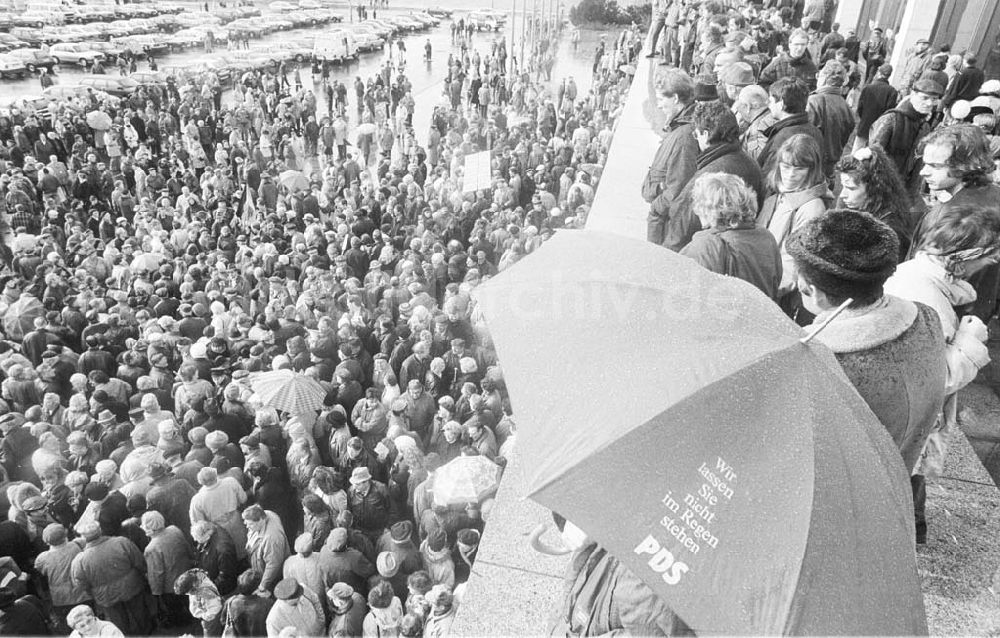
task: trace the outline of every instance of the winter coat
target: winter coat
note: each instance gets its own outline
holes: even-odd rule
[[[426,539],[420,544],[420,553],[423,559],[424,565],[426,570],[430,576],[431,582],[435,585],[441,584],[445,585],[450,589],[454,589],[455,583],[455,567],[450,550],[446,547],[439,551],[434,551],[429,548],[428,543]]]
[[[438,614],[432,611],[427,617],[424,628],[424,638],[444,638],[452,635],[451,630],[453,624],[458,610],[457,605],[453,604],[451,608],[446,612],[442,614]]]
[[[664,134],[642,187],[642,196],[651,206],[648,223],[647,240],[659,244],[665,244],[667,239],[666,225],[672,214],[674,202],[697,169],[698,145],[693,136],[694,125],[691,119],[694,104],[687,107],[665,126]]]
[[[237,637],[255,638],[266,635],[266,619],[274,603],[274,598],[270,597],[236,595],[229,599],[223,608],[222,617],[223,626],[230,624]]]
[[[752,224],[723,229],[717,228],[703,230],[695,234],[691,242],[679,254],[692,258],[705,268],[713,272],[738,278],[751,283],[772,299],[776,299],[782,273],[781,255],[774,237],[768,230]]]
[[[931,433],[936,443],[935,447],[927,446],[915,471],[921,474],[936,473],[942,468],[946,451],[946,433],[957,424],[957,391],[972,381],[990,359],[987,347],[974,336],[975,324],[967,321],[982,323],[974,314],[961,323],[953,307],[972,303],[976,297],[975,289],[966,281],[954,278],[938,262],[920,251],[914,258],[899,265],[894,273],[885,283],[884,290],[888,294],[924,304],[930,307],[937,313],[946,342],[945,355],[947,370],[943,416]]]
[[[192,524],[203,520],[211,522],[225,529],[230,535],[237,549],[238,557],[242,559],[246,554],[246,529],[239,511],[247,499],[246,494],[241,486],[232,477],[220,478],[213,486],[203,486],[192,498],[189,510],[189,517]]]
[[[323,575],[324,585],[328,588],[338,582],[343,582],[353,587],[356,591],[367,592],[367,580],[376,573],[375,567],[360,551],[351,547],[346,547],[340,550],[335,550],[328,544],[323,547],[320,553],[321,570]]]
[[[807,110],[811,123],[820,130],[823,140],[821,145],[824,161],[824,174],[830,177],[834,175],[834,167],[841,157],[855,127],[855,123],[853,113],[841,93],[841,87],[825,86],[820,88],[808,98]]]
[[[83,551],[79,544],[75,542],[66,542],[39,554],[35,561],[35,570],[44,577],[47,583],[52,606],[70,606],[86,601],[88,597],[86,593],[75,588],[71,575],[72,560]]]
[[[281,578],[284,563],[289,554],[289,545],[279,517],[273,512],[265,510],[267,519],[261,531],[248,533],[247,542],[247,549],[250,560],[251,567],[262,575],[260,587],[269,591],[274,587]]]
[[[886,429],[899,449],[908,472],[912,472],[944,404],[946,379],[945,342],[938,317],[929,306],[886,295],[879,302],[861,309],[847,309],[817,335],[817,339],[830,347],[850,380]],[[815,318],[814,326],[823,323],[829,313],[822,313]]]
[[[302,585],[309,588],[313,592],[318,594],[326,591],[320,561],[319,554],[312,554],[305,556],[298,554],[293,554],[286,559],[283,566],[283,578],[293,578]]]
[[[216,526],[210,538],[204,543],[198,543],[195,548],[195,557],[199,568],[203,570],[214,583],[222,596],[227,596],[235,590],[237,581],[239,564],[237,556],[237,549],[231,536],[222,526]]]
[[[153,595],[173,594],[173,586],[178,577],[193,566],[193,553],[190,545],[181,530],[171,524],[151,538],[144,552],[147,567],[146,574],[150,589]]]
[[[918,224],[914,232],[910,253],[912,257],[923,240],[925,235],[943,215],[956,208],[969,206],[990,211],[996,216],[1000,216],[1000,210],[997,205],[1000,200],[1000,186],[993,184],[986,184],[981,186],[967,186],[958,191],[948,202],[942,203],[931,209]],[[989,321],[996,309],[1000,292],[1000,265],[991,265],[974,274],[969,280],[976,292],[975,303],[967,310],[985,322]]]
[[[390,502],[387,488],[383,483],[372,480],[367,494],[362,495],[355,486],[351,486],[348,491],[349,504],[350,510],[354,516],[355,522],[354,527],[366,533],[376,532],[381,533],[388,523]]]
[[[978,372],[990,359],[985,344],[973,338],[961,326],[954,307],[967,304],[975,300],[976,292],[968,282],[949,275],[941,265],[926,254],[919,251],[914,258],[899,265],[894,273],[886,282],[884,288],[886,293],[930,306],[938,315],[943,333],[947,342],[946,355],[948,374],[946,384],[947,395],[953,394],[973,380]]]
[[[197,491],[184,479],[176,478],[168,478],[154,483],[146,495],[147,509],[157,511],[163,515],[167,525],[175,525],[186,534],[190,534],[190,504]]]
[[[71,567],[72,578],[78,590],[87,593],[87,598],[93,599],[98,606],[107,607],[129,600],[142,593],[145,588],[143,575],[146,569],[145,561],[141,552],[131,541],[121,537],[100,536],[86,544],[85,550],[73,559]]]
[[[919,170],[922,163],[914,156],[919,140],[930,131],[930,119],[916,111],[912,106],[909,100],[905,99],[896,107],[881,115],[871,126],[868,137],[869,146],[877,144],[883,147],[888,155],[893,161],[911,194],[915,192],[915,187],[919,182]]]
[[[361,594],[354,592],[351,598],[350,605],[344,609],[331,608],[331,619],[328,634],[331,638],[340,633],[350,638],[358,638],[362,636],[364,619],[367,613],[367,602]]]
[[[277,600],[271,608],[266,619],[267,638],[276,638],[284,627],[293,627],[298,630],[297,635],[306,636],[322,636],[325,628],[325,617],[323,609],[316,593],[307,588],[303,587],[301,596],[292,604],[285,600]]]
[[[970,66],[964,66],[953,79],[941,100],[941,109],[948,109],[956,100],[973,100],[978,96],[980,88],[985,80],[984,72],[978,68]]]
[[[567,585],[559,620],[550,635],[600,636],[614,632],[622,635],[655,636],[683,635],[691,632],[659,596],[608,552],[598,545],[590,544],[573,554],[566,581]]]
[[[813,91],[816,87],[817,68],[810,54],[807,52],[798,58],[792,58],[784,53],[777,56],[765,67],[761,71],[758,84],[766,89],[780,78],[800,78]]]
[[[764,175],[769,175],[777,162],[777,155],[783,143],[788,139],[797,134],[806,134],[813,137],[821,149],[825,148],[823,135],[817,127],[810,123],[808,113],[798,113],[777,121],[767,130],[768,139],[758,159]]]
[[[679,251],[689,244],[693,236],[701,230],[701,222],[691,209],[691,195],[694,184],[698,177],[707,173],[726,173],[741,177],[757,194],[756,204],[758,209],[764,199],[764,181],[762,173],[757,163],[746,154],[738,144],[721,143],[710,147],[699,154],[695,173],[684,187],[676,202],[675,211],[667,222],[667,233],[668,242],[663,245],[675,251]]]
[[[774,237],[780,250],[782,266],[779,295],[795,290],[796,272],[793,260],[784,247],[788,237],[811,220],[821,215],[833,199],[824,182],[813,187],[792,193],[779,193],[771,196],[764,202],[757,220],[759,225],[766,228]]]

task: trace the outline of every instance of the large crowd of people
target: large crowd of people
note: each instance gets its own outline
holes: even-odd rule
[[[648,52],[664,128],[641,194],[649,204],[648,240],[690,257],[709,270],[747,280],[828,346],[898,447],[913,491],[916,544],[927,542],[925,477],[940,472],[957,411],[955,396],[989,362],[986,325],[996,316],[1000,278],[999,81],[985,78],[974,57],[918,41],[892,69],[893,32],[875,26],[865,40],[833,23],[832,3],[821,0],[655,0],[649,34],[629,27],[596,47],[591,79],[550,81],[558,56],[558,32],[545,25],[526,52],[499,36],[484,50],[456,23],[440,95],[427,132],[414,130],[416,103],[405,69],[405,43],[390,43],[384,65],[371,78],[334,79],[322,65],[246,73],[229,92],[212,72],[176,77],[120,100],[90,95],[0,115],[0,304],[4,341],[0,342],[0,468],[6,517],[0,524],[0,622],[3,633],[114,636],[199,629],[206,636],[443,636],[449,633],[492,503],[490,498],[443,502],[434,496],[437,472],[459,457],[481,456],[503,467],[518,434],[501,367],[471,290],[536,250],[556,230],[583,226],[641,50]],[[570,522],[559,520],[576,554],[557,633],[663,635],[690,629],[656,595]],[[312,378],[326,393],[321,410],[276,410],[254,387],[261,374],[285,370]],[[490,152],[490,177],[465,169],[467,156]]]
[[[901,452],[899,481],[909,480],[914,506],[914,545],[928,543],[925,478],[942,472],[949,434],[957,428],[956,392],[974,380],[989,360],[987,325],[996,317],[1000,253],[1000,127],[1000,80],[985,78],[974,53],[953,53],[947,43],[934,51],[929,40],[921,38],[899,56],[893,30],[872,23],[867,40],[833,22],[835,3],[819,0],[767,0],[763,2],[656,0],[647,42],[658,106],[665,118],[660,144],[641,189],[648,208],[647,240],[690,257],[709,270],[749,281],[834,353],[847,376]],[[565,635],[602,635],[618,631],[639,635],[668,635],[691,630],[652,590],[574,524],[557,518],[568,545],[576,551],[563,613]],[[892,58],[904,61],[898,70],[887,62]]]
[[[456,502],[435,498],[435,473],[460,456],[483,456],[502,468],[517,432],[492,342],[469,292],[534,250],[556,229],[583,225],[631,76],[619,68],[639,54],[643,35],[627,28],[607,49],[590,91],[566,77],[558,86],[521,64],[500,35],[485,51],[457,33],[427,136],[413,129],[415,103],[404,65],[391,51],[379,73],[348,85],[318,67],[312,79],[295,69],[247,73],[230,92],[212,72],[169,76],[166,86],[145,86],[121,100],[96,95],[60,100],[37,112],[25,105],[0,115],[0,316],[0,397],[0,634],[114,636],[200,631],[206,636],[447,636],[489,514],[491,498]],[[254,389],[260,374],[287,370],[313,379],[326,393],[321,410],[277,410]],[[553,24],[524,56],[551,69],[559,39]],[[465,156],[491,151],[492,176],[486,184],[464,177]]]

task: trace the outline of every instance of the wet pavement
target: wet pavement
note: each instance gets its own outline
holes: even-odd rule
[[[459,55],[460,48],[451,42],[451,19],[444,19],[438,26],[403,36],[406,49],[404,71],[411,83],[415,102],[414,125],[419,141],[425,139],[433,108],[443,101],[443,85],[449,54]],[[583,92],[590,88],[592,57],[600,35],[598,31],[583,31],[577,48],[569,43],[568,29],[564,34],[549,87],[554,90],[559,79],[572,75]],[[329,77],[348,84],[348,114],[356,113],[353,80],[358,76],[365,80],[376,73],[388,59],[388,50],[359,54],[359,59],[334,66]],[[282,42],[305,42],[311,47],[315,40],[339,28],[338,23],[311,28],[294,29],[270,34],[250,41],[250,50],[261,50]],[[157,57],[160,69],[188,66],[200,66],[208,59],[221,57],[227,53],[225,43],[209,53],[200,47]],[[41,87],[37,76],[21,80],[0,80],[0,94],[6,101],[40,95]],[[497,39],[507,38],[509,52],[511,35],[509,26],[499,31],[474,33],[469,54],[477,50],[483,55]],[[308,89],[310,82],[319,100],[319,111],[326,112],[325,98],[317,77],[314,84],[310,64],[305,62],[299,65],[302,79]],[[86,73],[78,66],[63,65],[56,70],[58,84],[74,84]],[[432,45],[432,60],[424,61],[424,45],[428,40]],[[379,15],[410,13],[409,9],[379,10]],[[293,75],[296,64],[292,61],[288,65],[289,80]],[[139,71],[148,70],[147,62],[139,61]],[[347,8],[339,11],[349,25]],[[232,91],[224,93],[224,102],[232,98]],[[466,12],[456,11],[453,20],[463,16]],[[394,47],[392,52],[398,59],[398,50]],[[514,33],[519,36],[519,26]]]

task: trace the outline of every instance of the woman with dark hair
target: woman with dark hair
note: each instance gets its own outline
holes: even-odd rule
[[[938,218],[928,231],[913,258],[899,265],[894,275],[887,280],[884,287],[886,293],[930,306],[937,313],[946,342],[947,379],[945,389],[946,397],[942,416],[931,433],[911,481],[913,483],[918,543],[926,542],[924,475],[939,473],[943,465],[948,431],[957,421],[956,393],[976,377],[980,369],[989,362],[989,353],[985,345],[988,335],[986,326],[980,318],[971,314],[959,317],[953,308],[968,305],[976,300],[976,289],[967,281],[977,273],[1000,262],[1000,221],[993,211],[976,205],[952,207]]]
[[[778,150],[774,166],[767,178],[770,191],[774,193],[765,200],[756,222],[766,228],[774,236],[780,251],[782,266],[782,274],[778,292],[778,303],[788,315],[802,322],[810,322],[812,318],[801,312],[801,300],[796,287],[796,271],[794,261],[785,248],[786,239],[811,220],[821,215],[833,201],[833,194],[828,190],[823,168],[823,159],[819,143],[808,134],[796,134],[786,140]]]
[[[842,186],[838,206],[852,210],[868,212],[891,227],[899,238],[899,261],[904,260],[909,251],[916,220],[911,212],[909,197],[894,165],[879,145],[859,149],[852,154],[841,159],[836,166]]]

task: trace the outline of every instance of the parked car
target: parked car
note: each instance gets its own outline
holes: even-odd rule
[[[31,27],[15,27],[10,30],[11,35],[25,42],[31,47],[38,47],[47,43],[43,29]]]
[[[163,36],[145,35],[137,35],[113,39],[112,43],[126,50],[130,51],[135,55],[142,57],[150,55],[161,55],[169,52],[170,46]]]
[[[293,61],[300,63],[311,60],[313,57],[314,47],[305,44],[300,42],[281,42],[258,50],[272,56],[277,60],[282,60]]]
[[[80,42],[78,43],[59,43],[55,44],[50,47],[50,54],[54,58],[58,64],[66,63],[71,64],[75,63],[82,66],[90,64],[98,60],[102,60],[106,57],[103,52],[92,48],[91,44],[86,42]]]
[[[79,97],[85,97],[93,93],[99,98],[109,95],[100,90],[78,84],[58,84],[43,89],[40,96],[51,101],[55,101]]]
[[[498,31],[501,25],[500,21],[492,14],[481,11],[473,11],[465,17],[466,24],[470,24],[478,31]]]
[[[0,78],[9,79],[20,79],[24,77],[27,72],[25,64],[19,59],[6,54],[0,54]]]
[[[86,44],[94,50],[104,53],[106,58],[116,58],[121,54],[125,53],[126,49],[117,43],[108,42],[94,41]]]
[[[130,74],[128,77],[135,81],[141,86],[166,86],[166,75],[160,72],[146,71],[138,71]]]
[[[399,32],[401,28],[393,24],[392,24],[378,20],[370,19],[360,23],[362,24],[369,25],[376,29],[376,32],[384,39]]]
[[[340,29],[317,37],[314,46],[314,55],[316,59],[331,62],[340,62],[350,59],[356,59],[359,54],[359,47],[353,33],[345,29]]]
[[[439,7],[433,7],[426,10],[428,14],[440,18],[451,18],[453,14],[452,10]]]
[[[7,55],[20,60],[24,65],[28,73],[33,74],[40,68],[45,68],[51,72],[53,68],[57,63],[54,57],[39,49],[31,48],[24,48],[10,51]]]
[[[292,3],[281,0],[276,1],[268,4],[268,8],[272,11],[279,12],[289,12],[296,11],[299,7]]]
[[[30,46],[25,42],[9,34],[4,33],[0,33],[0,52],[5,52],[17,48],[24,48]]]
[[[380,50],[383,48],[385,42],[371,27],[367,27],[363,24],[349,24],[342,27],[353,33],[357,42],[360,52],[370,52]]]
[[[86,75],[80,78],[79,83],[80,85],[104,91],[109,94],[118,97],[126,97],[132,94],[139,86],[138,82],[126,76],[96,74],[94,75]]]

